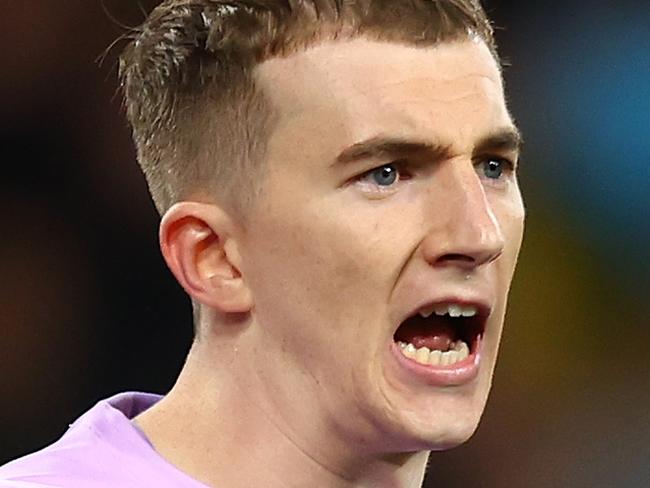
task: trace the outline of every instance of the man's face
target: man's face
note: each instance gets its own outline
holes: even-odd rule
[[[251,367],[256,377],[246,381],[264,390],[266,407],[295,439],[327,431],[370,452],[402,452],[447,448],[465,441],[474,432],[487,400],[501,333],[507,296],[523,234],[524,209],[512,165],[517,161],[516,132],[505,105],[500,71],[484,43],[468,40],[424,49],[358,39],[320,45],[284,59],[269,60],[257,68],[256,77],[277,111],[277,122],[270,137],[262,193],[250,216],[242,246],[242,274],[254,293],[253,326],[247,334]],[[476,316],[466,318],[432,315],[428,319],[414,318],[422,308]]]

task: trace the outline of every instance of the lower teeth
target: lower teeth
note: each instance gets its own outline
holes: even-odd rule
[[[442,366],[452,365],[466,359],[469,355],[470,351],[468,346],[462,339],[452,343],[448,351],[443,352],[439,350],[430,350],[426,347],[417,349],[411,343],[397,342],[403,355],[423,365]]]

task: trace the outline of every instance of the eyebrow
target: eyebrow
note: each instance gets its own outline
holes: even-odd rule
[[[439,160],[449,158],[452,154],[450,145],[442,145],[424,141],[393,137],[377,136],[361,142],[355,143],[343,150],[336,159],[333,165],[346,164],[362,160],[384,157],[406,156],[405,155],[428,157],[427,159]]]
[[[476,144],[474,152],[477,153],[482,153],[490,151],[516,152],[520,152],[523,145],[523,138],[520,131],[514,126],[500,129],[484,137]]]
[[[360,142],[355,143],[343,150],[337,157],[332,166],[351,163],[362,160],[385,157],[406,156],[416,156],[436,161],[450,159],[454,156],[451,144],[440,144],[428,141],[408,139],[396,137],[377,136]],[[474,149],[474,153],[482,153],[490,151],[500,151],[515,152],[520,151],[523,141],[520,131],[513,126],[498,130],[485,136],[479,140]]]

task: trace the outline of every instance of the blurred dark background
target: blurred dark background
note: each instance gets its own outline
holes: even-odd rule
[[[650,1],[489,1],[485,3],[497,25],[502,54],[513,66],[505,71],[511,108],[527,139],[520,177],[528,208],[527,234],[511,298],[511,306],[491,400],[477,434],[466,446],[432,456],[429,487],[646,487],[650,485],[650,299]],[[136,163],[117,88],[115,63],[119,47],[99,66],[96,60],[122,31],[106,12],[127,25],[137,25],[158,1],[104,0],[105,10],[99,0],[6,1],[0,10],[0,143],[2,148],[0,190],[0,463],[44,446],[60,436],[70,422],[102,398],[124,390],[167,391],[179,371],[192,337],[191,306],[167,270],[157,248],[157,216]]]

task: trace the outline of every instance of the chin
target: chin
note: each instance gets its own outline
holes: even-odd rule
[[[440,451],[454,448],[468,441],[476,431],[482,416],[485,404],[482,394],[477,397],[466,397],[438,398],[415,405],[411,404],[411,408],[403,410],[393,418],[399,425],[393,425],[400,433],[398,437],[405,450],[410,452],[421,451]]]
[[[426,449],[430,451],[440,451],[452,449],[461,445],[468,441],[474,434],[478,426],[478,421],[470,425],[455,425],[448,428],[443,432],[438,432],[429,438]]]
[[[441,451],[451,449],[461,445],[468,441],[473,436],[478,426],[479,420],[476,416],[472,415],[466,418],[453,418],[450,416],[444,416],[445,418],[441,418],[434,424],[430,424],[425,427],[417,427],[410,432],[409,435],[416,446],[414,450],[421,451]]]

